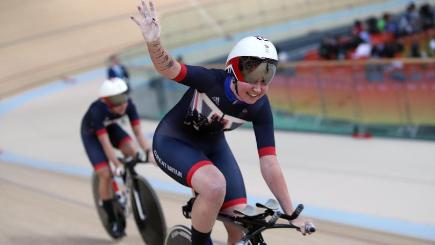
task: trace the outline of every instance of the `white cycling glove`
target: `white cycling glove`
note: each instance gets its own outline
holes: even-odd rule
[[[147,6],[146,2],[143,0],[141,0],[141,4],[142,5],[138,6],[139,15],[138,17],[130,16],[130,17],[139,27],[142,33],[144,38],[147,43],[153,42],[159,39],[160,37],[160,27],[157,21],[156,13],[155,9],[154,4],[151,0],[149,3],[149,9]]]
[[[118,166],[116,166],[114,170],[114,174],[117,176],[122,176],[125,172],[124,166],[122,165]]]

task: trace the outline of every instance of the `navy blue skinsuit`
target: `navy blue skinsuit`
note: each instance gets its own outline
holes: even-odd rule
[[[158,165],[164,172],[183,185],[191,187],[191,179],[196,170],[207,164],[213,164],[222,172],[226,179],[227,186],[225,199],[222,209],[246,202],[246,194],[242,174],[225,138],[224,131],[232,130],[240,126],[247,121],[251,121],[253,124],[259,156],[270,155],[275,155],[275,149],[273,123],[273,119],[268,98],[264,96],[255,103],[251,105],[238,101],[230,88],[231,76],[223,70],[206,68],[197,66],[182,65],[180,73],[174,80],[190,87],[181,99],[165,116],[159,124],[155,132],[153,142],[153,152]]]
[[[119,126],[116,120],[124,116],[111,113],[108,106],[99,99],[92,103],[83,117],[81,125],[81,137],[88,157],[95,170],[97,170],[108,165],[108,160],[98,139],[98,135],[104,134],[108,134],[112,144],[114,147],[118,148],[127,141],[131,140],[130,136]],[[138,125],[140,122],[136,108],[131,99],[129,99],[126,111],[125,113],[129,118],[131,125]]]

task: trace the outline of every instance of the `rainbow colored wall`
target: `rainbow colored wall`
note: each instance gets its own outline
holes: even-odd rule
[[[334,127],[342,127],[341,133],[352,132],[356,126],[381,132],[381,129],[394,128],[395,134],[390,136],[426,138],[435,138],[435,60],[423,61],[396,60],[394,61],[366,61],[339,63],[324,62],[289,64],[279,70],[270,88],[269,95],[277,115],[277,127],[288,129],[306,129],[316,131],[334,131]],[[301,123],[306,123],[308,118],[313,117],[311,125],[303,125],[295,119],[301,117],[305,118]],[[392,130],[382,130],[386,132]],[[430,135],[432,131],[434,135]]]

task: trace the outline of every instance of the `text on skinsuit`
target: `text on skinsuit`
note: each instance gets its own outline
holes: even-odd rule
[[[156,161],[162,166],[162,167],[166,169],[170,172],[181,178],[182,178],[182,173],[178,170],[171,166],[161,159],[162,158],[158,155],[156,150],[153,151]]]

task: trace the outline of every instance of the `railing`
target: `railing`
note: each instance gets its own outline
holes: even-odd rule
[[[435,65],[435,60],[385,60],[338,62],[326,62],[287,64],[283,66],[277,75],[270,90],[270,95],[274,109],[277,114],[276,126],[283,129],[304,130],[340,133],[365,133],[396,137],[427,138],[435,139]]]
[[[275,128],[285,130],[294,130],[346,134],[368,134],[380,136],[414,138],[435,140],[435,59],[426,60],[382,60],[335,62],[311,62],[282,64],[279,69],[269,90],[269,95],[275,116]],[[144,87],[137,87],[133,95],[137,101],[142,116],[149,118],[158,118],[174,105],[187,88],[172,81],[160,80],[155,80]]]

